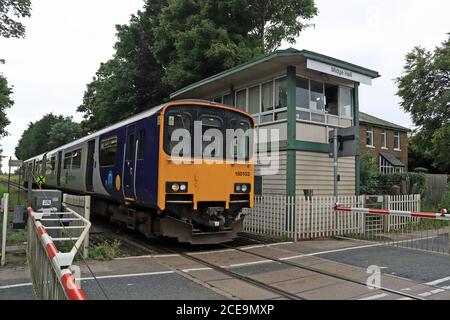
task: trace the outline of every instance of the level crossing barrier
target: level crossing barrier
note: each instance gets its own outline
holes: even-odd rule
[[[345,216],[347,214],[358,214],[366,219],[374,218],[378,218],[381,223],[382,228],[374,228],[359,234],[348,234],[347,237],[377,242],[383,244],[412,249],[442,253],[443,254],[450,254],[450,215],[446,209],[443,209],[439,212],[422,212],[414,210],[400,210],[356,207],[346,204],[339,203],[335,205],[335,211],[340,213]],[[398,222],[393,226],[389,225],[388,222],[395,220]]]
[[[91,225],[89,221],[74,211],[66,207],[64,212],[57,212],[51,209],[46,209],[36,212],[31,208],[28,208],[28,243],[27,258],[30,269],[33,286],[36,297],[43,300],[87,300],[86,296],[75,276],[74,270],[79,270],[79,268],[72,265],[76,255],[83,246],[84,241],[89,232]]]

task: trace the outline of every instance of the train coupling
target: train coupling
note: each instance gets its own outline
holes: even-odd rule
[[[225,225],[226,221],[224,215],[225,208],[223,207],[208,207],[203,210],[197,215],[194,215],[192,218],[195,222],[201,225],[205,226],[209,228],[223,228]]]

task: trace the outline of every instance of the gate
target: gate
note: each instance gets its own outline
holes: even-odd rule
[[[420,212],[413,210],[397,210],[385,209],[363,208],[357,208],[342,204],[337,204],[335,210],[344,216],[348,214],[358,214],[364,217],[377,217],[383,221],[382,227],[369,230],[359,234],[355,234],[345,235],[348,237],[380,243],[381,244],[419,250],[435,252],[445,254],[450,254],[450,240],[449,236],[450,226],[450,216],[444,208],[440,213],[426,212]]]
[[[28,243],[27,258],[31,273],[32,282],[35,294],[38,299],[45,300],[88,300],[75,277],[74,272],[80,268],[72,266],[73,261],[79,250],[83,245],[84,240],[88,233],[91,225],[89,221],[71,209],[67,208],[65,212],[56,212],[50,211],[34,212],[32,208],[28,208]],[[54,226],[56,221],[58,226]]]

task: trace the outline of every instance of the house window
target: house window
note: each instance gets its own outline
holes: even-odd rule
[[[353,122],[353,92],[351,88],[310,80],[297,76],[296,81],[296,96],[297,120],[324,123],[334,126],[351,127]]]
[[[296,100],[297,108],[300,108],[309,109],[309,80],[303,78],[297,77],[296,94]]]
[[[265,112],[273,110],[273,82],[271,81],[272,82],[264,83],[262,86],[262,112]]]
[[[339,98],[340,114],[342,117],[346,117],[351,118],[353,113],[352,110],[353,101],[352,94],[352,89],[350,88],[340,86],[339,89]]]
[[[399,150],[401,149],[400,139],[400,135],[398,131],[395,131],[394,134],[394,149]]]
[[[383,148],[387,148],[387,134],[386,129],[382,129],[381,134],[381,147]]]
[[[282,78],[284,79],[279,79],[275,81],[275,108],[278,109],[287,108],[287,82],[286,78]]]
[[[251,115],[260,113],[260,86],[256,86],[249,89],[249,106],[248,110]]]
[[[393,173],[395,172],[395,167],[383,157],[381,155],[379,159],[380,167],[380,173],[384,174]]]
[[[367,132],[366,145],[368,146],[372,146],[372,147],[374,146],[373,142],[374,128],[370,126],[368,127],[367,128]]]
[[[226,94],[228,95],[223,96],[223,104],[225,105],[232,106],[233,104],[233,98],[231,94]]]
[[[310,80],[310,87],[311,91],[310,96],[310,109],[314,111],[324,111],[325,109],[325,102],[324,87],[323,83]]]
[[[327,84],[325,84],[325,92],[326,102],[325,100],[326,106],[326,111],[330,114],[338,116],[339,115],[338,102],[338,86]]]
[[[247,89],[237,92],[236,97],[236,106],[239,110],[244,111],[246,111],[247,97]]]

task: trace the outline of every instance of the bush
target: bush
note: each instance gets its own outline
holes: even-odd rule
[[[417,173],[422,173],[426,174],[428,173],[428,169],[422,167],[418,167],[414,169],[414,172]]]
[[[118,257],[120,254],[120,250],[121,242],[116,240],[116,241],[111,242],[105,241],[103,243],[93,246],[89,249],[89,255],[92,259],[96,260],[101,261],[111,260]]]
[[[444,208],[448,210],[450,210],[450,182],[448,185],[448,189],[446,193],[444,195],[439,206],[441,207],[439,208]]]
[[[374,158],[366,154],[361,156],[360,168],[361,184],[361,194],[377,194],[378,177],[379,175],[378,166]]]

